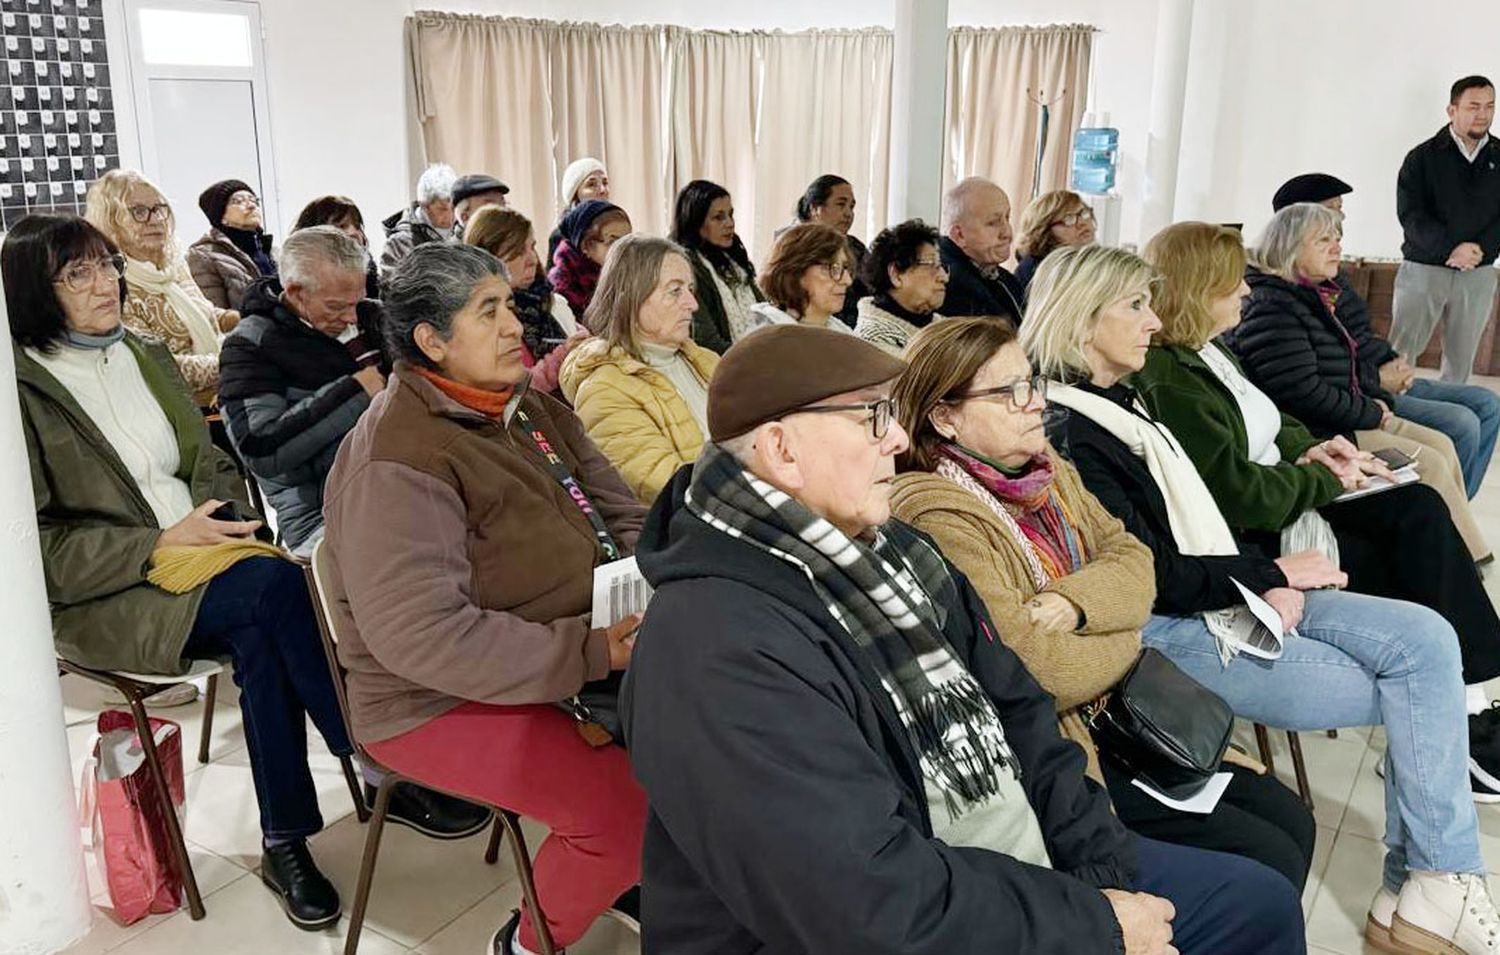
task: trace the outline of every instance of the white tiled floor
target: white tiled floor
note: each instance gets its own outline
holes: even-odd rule
[[[321,934],[298,931],[286,920],[255,872],[259,859],[255,803],[233,685],[220,689],[210,765],[199,767],[194,758],[202,704],[164,711],[184,727],[189,810],[187,832],[207,912],[206,919],[193,923],[184,912],[150,917],[128,928],[113,922],[103,882],[89,853],[89,875],[98,914],[92,932],[68,955],[200,955],[304,955],[332,955],[342,951],[344,925]],[[396,826],[386,831],[360,951],[366,955],[482,955],[492,933],[518,903],[520,892],[506,851],[494,868],[483,864],[483,836],[455,843],[436,842]],[[1311,955],[1367,955],[1361,938],[1365,912],[1378,883],[1382,854],[1382,790],[1373,768],[1384,748],[1381,730],[1344,730],[1336,740],[1314,732],[1301,736],[1316,800],[1318,844],[1304,900]],[[347,901],[352,896],[366,830],[356,820],[336,762],[315,742],[314,770],[327,827],[313,841],[315,855]],[[98,689],[69,677],[63,683],[75,775],[82,767],[100,697]],[[581,955],[632,955],[639,950],[635,936],[605,919],[572,951]],[[1490,542],[1500,547],[1500,469],[1496,467],[1473,505]],[[1479,807],[1484,855],[1492,869],[1500,872],[1500,806]],[[1292,785],[1283,735],[1273,733],[1280,775]],[[1500,594],[1499,569],[1487,580],[1492,596]],[[543,833],[532,828],[527,834],[533,850]]]

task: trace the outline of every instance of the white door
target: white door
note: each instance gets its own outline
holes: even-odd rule
[[[209,223],[196,204],[199,195],[210,183],[237,178],[249,184],[261,198],[266,231],[276,233],[278,201],[271,150],[259,6],[246,0],[124,0],[135,115],[144,173],[164,191],[176,216],[178,240],[184,249],[207,230]]]

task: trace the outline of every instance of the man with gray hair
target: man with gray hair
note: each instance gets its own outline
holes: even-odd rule
[[[958,181],[944,196],[939,247],[940,256],[949,276],[943,308],[944,316],[1004,316],[1019,325],[1023,315],[1024,290],[1016,278],[1002,264],[1010,258],[1013,233],[1010,221],[1011,204],[1004,190],[990,180],[975,176]]]
[[[383,269],[390,270],[416,246],[435,241],[454,241],[458,227],[455,216],[454,190],[458,180],[456,170],[444,163],[436,163],[427,167],[418,179],[416,200],[407,208],[388,217],[381,222],[386,234],[386,243],[380,259]]]
[[[322,486],[339,444],[385,381],[378,346],[378,303],[364,300],[367,254],[363,247],[333,226],[317,226],[292,233],[281,248],[280,276],[261,279],[247,291],[241,323],[221,346],[219,400],[228,433],[249,471],[263,488],[285,545],[303,557],[322,536]]]

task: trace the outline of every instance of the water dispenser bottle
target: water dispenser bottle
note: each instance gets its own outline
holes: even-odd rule
[[[1091,125],[1087,122],[1078,130],[1074,139],[1071,169],[1072,188],[1081,193],[1102,194],[1110,192],[1115,185],[1119,139],[1119,129],[1106,125]],[[1108,119],[1106,113],[1102,118],[1107,125]]]

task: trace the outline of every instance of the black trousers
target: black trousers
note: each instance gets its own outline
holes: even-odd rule
[[[1469,552],[1452,523],[1443,499],[1429,486],[1412,484],[1319,509],[1338,537],[1342,569],[1349,575],[1350,591],[1410,601],[1436,610],[1455,628],[1460,644],[1465,684],[1479,683],[1500,675],[1500,621]]]
[[[1208,815],[1182,812],[1166,807],[1132,784],[1128,773],[1119,769],[1101,752],[1101,768],[1119,820],[1134,833],[1161,842],[1222,852],[1252,859],[1282,874],[1301,893],[1309,871],[1316,834],[1314,818],[1297,795],[1271,775],[1262,776],[1240,766],[1223,766],[1235,776],[1215,810]]]

